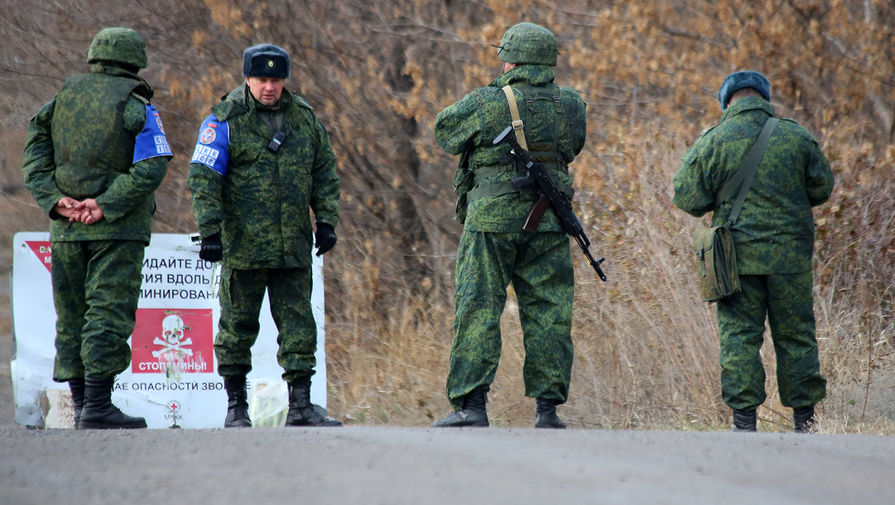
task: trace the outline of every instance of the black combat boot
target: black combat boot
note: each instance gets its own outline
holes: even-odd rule
[[[93,379],[88,376],[85,380],[84,401],[77,429],[138,429],[148,427],[144,418],[129,416],[121,412],[111,401],[112,389],[114,385],[114,376],[107,379]]]
[[[566,425],[561,421],[556,412],[557,401],[553,400],[538,398],[536,400],[536,413],[535,428],[561,429],[565,429]]]
[[[74,416],[73,416],[75,429],[78,429],[82,409],[84,404],[85,386],[85,382],[83,378],[73,379],[69,381],[69,385],[71,393]]]
[[[815,425],[814,410],[813,406],[795,408],[793,411],[793,415],[794,433],[810,433]]]
[[[435,427],[488,427],[489,423],[486,410],[486,390],[484,386],[480,386],[463,397],[463,408],[460,410],[455,410],[445,418],[435,421],[432,426]]]
[[[225,420],[224,427],[228,428],[235,427],[251,427],[252,425],[248,412],[247,396],[246,389],[246,375],[223,376],[223,378],[228,398],[228,408]]]
[[[737,432],[757,432],[757,410],[747,411],[733,409],[733,424],[732,431]]]
[[[286,426],[327,427],[332,427],[343,426],[340,421],[324,415],[310,402],[310,388],[311,380],[310,376],[304,376],[288,383],[289,395],[289,408],[285,422]]]

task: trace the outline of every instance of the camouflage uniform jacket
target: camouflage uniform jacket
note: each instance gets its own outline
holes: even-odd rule
[[[536,160],[542,156],[549,171],[559,186],[570,189],[567,196],[571,197],[571,178],[568,172],[568,165],[582,150],[586,134],[585,104],[574,89],[554,85],[554,68],[544,65],[520,65],[502,74],[486,87],[476,89],[438,114],[434,126],[435,139],[447,153],[454,154],[469,153],[469,169],[459,168],[454,181],[458,193],[491,184],[508,183],[514,178],[525,174],[517,170],[508,159],[510,148],[508,142],[495,146],[491,143],[512,121],[507,99],[501,89],[505,85],[513,86],[529,149]],[[469,202],[465,226],[470,231],[493,232],[516,232],[522,229],[524,219],[533,202],[533,193],[512,192],[498,195],[487,195]],[[552,99],[546,109],[528,104],[533,95],[544,91],[560,98],[554,107]],[[546,212],[540,224],[539,231],[563,231],[553,212]],[[547,146],[539,154],[537,145]]]
[[[799,273],[810,270],[813,253],[814,223],[811,208],[826,201],[832,192],[834,177],[827,160],[814,138],[792,119],[782,119],[772,135],[748,192],[738,222],[732,228],[739,272],[746,275]],[[712,221],[715,226],[726,224],[736,198],[730,198],[714,209],[714,198],[726,181],[740,167],[768,118],[774,115],[774,109],[768,102],[756,97],[748,97],[737,101],[725,110],[718,125],[706,131],[685,154],[680,168],[674,177],[674,205],[697,217],[714,210]]]
[[[221,232],[223,247],[223,264],[234,269],[291,268],[310,266],[310,254],[313,243],[310,208],[318,221],[337,226],[339,214],[340,181],[336,172],[337,163],[327,133],[309,105],[299,96],[283,90],[279,107],[285,114],[283,143],[275,153],[267,147],[276,132],[258,109],[244,83],[211,109],[215,121],[226,122],[229,130],[228,161],[224,175],[193,159],[188,179],[189,187],[193,193],[194,212],[202,238]]]
[[[89,73],[70,77],[58,94],[31,119],[24,155],[23,168],[25,182],[39,206],[52,218],[50,232],[52,241],[121,240],[136,240],[148,243],[151,235],[151,222],[155,207],[153,193],[165,176],[170,154],[154,156],[133,163],[135,141],[147,123],[148,101],[153,92],[147,83],[135,75],[118,68],[95,64]],[[67,196],[78,199],[95,198],[104,215],[99,222],[89,225],[68,221],[53,210],[60,199]]]

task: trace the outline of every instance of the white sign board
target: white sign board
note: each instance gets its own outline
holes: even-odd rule
[[[188,234],[154,234],[145,252],[142,283],[135,328],[130,340],[132,359],[130,367],[116,378],[112,399],[125,413],[145,417],[149,428],[210,428],[223,426],[227,403],[222,379],[216,372],[213,344],[220,313],[217,292],[220,269],[198,258],[198,245],[192,243]],[[67,384],[52,381],[56,316],[53,301],[50,271],[51,245],[48,232],[23,232],[15,234],[12,283],[13,343],[12,377],[14,389],[16,422],[23,425],[44,426],[39,399],[47,389],[68,389]],[[276,403],[286,405],[285,388],[281,378],[282,370],[277,363],[277,329],[270,314],[269,303],[266,295],[260,314],[260,332],[252,351],[252,370],[248,376],[249,384],[270,386],[265,397],[275,391],[280,397]],[[326,406],[326,377],[322,259],[313,254],[312,310],[317,324],[316,374],[312,378],[311,401],[321,406]],[[255,389],[250,388],[249,399],[252,404]],[[262,403],[270,404],[269,397]]]

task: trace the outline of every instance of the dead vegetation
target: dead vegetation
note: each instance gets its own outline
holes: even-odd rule
[[[795,118],[815,134],[831,160],[838,183],[830,202],[817,209],[816,308],[823,371],[829,382],[829,394],[820,411],[822,429],[829,432],[892,433],[895,399],[895,244],[892,170],[895,166],[895,7],[889,2],[784,1],[697,3],[680,1],[583,2],[417,0],[321,2],[192,0],[123,3],[73,0],[51,2],[0,0],[0,68],[0,131],[2,235],[9,245],[14,231],[45,229],[47,224],[23,187],[19,167],[28,118],[51,96],[69,73],[86,70],[84,58],[91,36],[102,26],[121,25],[138,29],[149,47],[150,65],[144,76],[152,85],[176,156],[159,193],[155,232],[194,232],[185,175],[198,125],[212,103],[240,82],[241,50],[254,43],[273,42],[289,50],[294,65],[288,86],[306,97],[330,131],[343,179],[343,216],[338,247],[327,258],[326,280],[330,410],[353,423],[424,425],[448,411],[443,392],[451,335],[454,257],[460,228],[454,221],[450,178],[456,161],[439,151],[430,129],[436,113],[474,87],[487,84],[498,70],[493,47],[506,27],[522,19],[545,24],[557,33],[561,54],[557,81],[577,88],[588,103],[588,146],[574,165],[577,208],[611,281],[603,285],[576,252],[575,360],[571,400],[561,411],[574,427],[722,428],[729,415],[719,395],[717,333],[712,308],[697,301],[686,251],[695,221],[671,206],[671,177],[687,144],[721,115],[715,95],[723,77],[734,69],[757,69],[769,76],[778,114]],[[520,331],[512,297],[503,322],[504,352],[488,410],[495,424],[527,426],[533,418],[533,401],[522,396]],[[766,345],[769,400],[759,415],[765,429],[788,429],[789,415],[775,395],[772,346]],[[12,251],[0,251],[2,274],[8,276]],[[8,303],[3,303],[1,333],[9,335]]]

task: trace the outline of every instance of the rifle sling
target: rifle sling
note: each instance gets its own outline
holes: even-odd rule
[[[515,96],[510,86],[506,85],[502,89],[508,101],[512,120],[513,129],[518,143],[524,150],[528,150],[524,132],[524,126],[520,117]]]

